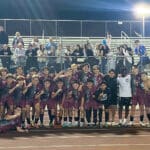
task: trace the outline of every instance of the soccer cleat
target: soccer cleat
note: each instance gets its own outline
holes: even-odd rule
[[[142,121],[140,121],[140,126],[144,127],[145,125],[146,124]]]
[[[67,127],[72,127],[72,122],[68,122],[67,125]]]
[[[131,122],[130,120],[129,125],[129,126],[133,126],[134,125],[132,120]]]
[[[99,124],[99,128],[103,128],[103,125],[101,121]]]
[[[111,122],[112,127],[113,126],[116,126],[117,124],[117,123],[113,121],[114,122]]]
[[[63,128],[68,127],[68,125],[67,121],[64,121],[62,125],[62,127],[65,127]]]
[[[31,129],[31,124],[27,124],[27,129]]]
[[[107,129],[109,125],[108,122],[107,123],[106,121],[104,126],[105,126]]]
[[[49,127],[53,127],[53,123],[51,122],[49,122]]]
[[[41,123],[40,126],[42,129],[44,127],[43,123]]]
[[[78,121],[76,121],[72,124],[73,126],[74,127],[78,127]]]
[[[118,126],[122,126],[123,122],[122,119],[119,119],[119,121]]]
[[[150,128],[150,121],[147,125],[148,128]]]
[[[124,118],[122,125],[125,126],[127,126],[127,119]]]
[[[31,126],[34,127],[35,126],[34,121],[31,121]]]
[[[84,127],[84,123],[82,122],[80,122],[80,127]]]
[[[22,123],[21,125],[22,129],[25,129],[25,123]]]
[[[16,131],[22,133],[27,132],[20,127],[15,128],[18,130]]]
[[[38,129],[39,127],[40,126],[36,123],[35,122],[34,127]]]

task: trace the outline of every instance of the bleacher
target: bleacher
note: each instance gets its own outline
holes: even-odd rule
[[[104,38],[105,37],[96,37],[98,38],[94,37],[54,37],[54,41],[56,41],[58,43],[62,43],[64,47],[68,45],[74,45],[79,44],[83,45],[84,44],[88,41],[93,45],[100,43],[101,43]],[[147,53],[149,57],[150,55],[150,38],[140,38],[140,39],[136,37],[130,38],[123,38],[117,37],[119,38],[112,38],[111,43],[111,49],[114,53],[114,55],[116,51],[118,46],[120,46],[122,44],[128,44],[133,50],[134,48],[134,42],[137,38],[138,39],[140,40],[142,44],[144,44],[147,50]],[[29,43],[32,41],[33,37],[34,36],[26,37],[28,36],[23,36],[24,44],[25,44],[25,48],[27,48]],[[49,37],[44,37],[40,36],[38,37],[40,42],[41,43],[46,44],[48,41]],[[9,38],[9,45],[12,46],[12,42],[13,38],[11,35]],[[135,63],[139,60],[138,56],[134,55]],[[150,66],[148,66],[146,70],[146,71],[150,73]]]

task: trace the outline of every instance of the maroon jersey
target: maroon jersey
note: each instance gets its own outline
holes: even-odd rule
[[[85,86],[83,89],[84,94],[83,92],[83,94],[85,102],[93,101],[94,99],[94,94],[96,90],[96,88],[94,85],[90,90],[89,88]]]
[[[101,84],[103,80],[103,76],[100,74],[99,73],[96,77],[96,75],[93,76],[94,84],[97,90],[98,88],[99,90],[100,84]]]
[[[10,90],[16,86],[16,82],[14,81],[9,85],[5,82],[2,86],[2,98],[5,99],[6,98],[7,100],[8,97],[12,98],[13,97],[13,93],[9,93],[9,89]]]

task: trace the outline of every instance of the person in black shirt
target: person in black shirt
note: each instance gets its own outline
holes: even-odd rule
[[[8,44],[8,35],[4,30],[3,26],[0,26],[0,48],[1,46],[1,45],[6,44]]]
[[[115,124],[114,120],[115,122],[115,116],[117,108],[117,80],[115,72],[116,71],[112,69],[108,72],[110,73],[104,77],[104,79],[106,82],[110,90],[111,94],[110,103],[109,101],[110,105],[110,111],[112,116],[111,120],[112,118],[111,122],[112,120],[112,125],[116,125]]]
[[[109,48],[106,42],[106,40],[103,40],[103,44],[100,49],[100,54],[102,58],[101,61],[101,70],[104,75],[106,72],[107,59],[107,55],[109,52]]]
[[[95,93],[95,99],[97,102],[98,104],[99,102],[99,124],[101,128],[102,126],[102,110],[103,112],[102,107],[104,104],[105,114],[105,124],[106,128],[108,126],[109,116],[109,109],[111,96],[111,92],[106,83],[107,82],[102,82],[100,86],[99,91],[98,89]]]
[[[1,60],[3,67],[8,68],[6,69],[10,70],[11,60],[11,55],[13,54],[7,44],[4,44],[2,47],[2,49],[0,51]]]

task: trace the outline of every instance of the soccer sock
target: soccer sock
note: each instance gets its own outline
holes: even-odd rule
[[[86,118],[88,123],[90,123],[91,117],[91,111],[90,110],[86,110]]]
[[[72,117],[69,117],[69,122],[72,122]]]
[[[141,115],[140,117],[140,121],[143,122],[144,119],[144,115]]]
[[[39,119],[40,118],[35,118],[35,124],[37,124]]]
[[[75,117],[75,120],[76,122],[79,121],[79,117]]]
[[[150,114],[147,114],[147,117],[150,122]]]
[[[50,120],[51,122],[51,110],[48,110],[49,121]]]
[[[34,121],[34,117],[36,116],[32,115],[32,121]]]
[[[105,112],[105,122],[108,122],[109,120],[109,112]]]
[[[64,117],[64,121],[67,122],[67,117]]]
[[[99,122],[102,122],[102,111],[104,110],[100,109],[99,110]]]
[[[81,122],[84,122],[84,118],[81,118]]]
[[[97,110],[93,110],[93,120],[96,125],[97,122]]]
[[[55,115],[51,115],[51,124],[55,118]]]
[[[134,117],[132,116],[130,116],[130,121],[134,122],[132,121],[134,121]]]
[[[27,118],[27,124],[30,124],[30,118]]]
[[[44,116],[44,114],[40,114],[40,120],[41,124],[43,124]]]

